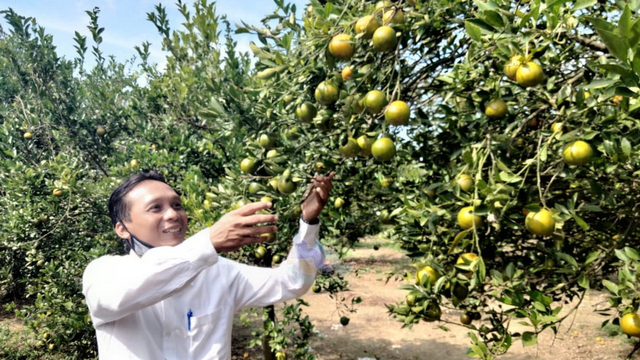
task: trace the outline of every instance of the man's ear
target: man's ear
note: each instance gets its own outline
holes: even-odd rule
[[[123,226],[122,222],[117,222],[114,228],[116,233],[119,238],[124,239],[128,239],[130,238],[130,234],[125,228],[125,226]]]

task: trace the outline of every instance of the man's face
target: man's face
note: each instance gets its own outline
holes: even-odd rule
[[[171,246],[178,245],[184,240],[187,228],[187,215],[182,206],[179,195],[168,185],[159,181],[147,180],[138,184],[127,194],[125,199],[129,208],[130,221],[124,221],[127,229],[139,239],[153,246]],[[121,233],[124,232],[125,238],[129,238],[128,234],[124,228],[118,224],[115,231],[122,237]]]

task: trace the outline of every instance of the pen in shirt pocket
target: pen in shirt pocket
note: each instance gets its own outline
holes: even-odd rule
[[[188,331],[191,331],[191,318],[193,315],[193,313],[191,309],[189,309],[189,311],[187,313],[188,327]]]

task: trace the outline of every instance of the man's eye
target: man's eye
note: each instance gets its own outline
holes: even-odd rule
[[[174,206],[174,208],[178,209],[182,209],[182,204],[180,203],[175,203]]]
[[[156,205],[158,204],[154,205],[151,207],[151,210],[159,210],[161,208],[160,205]]]

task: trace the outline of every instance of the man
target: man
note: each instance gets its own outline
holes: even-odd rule
[[[137,174],[120,184],[112,193],[109,202],[109,209],[115,231],[131,248],[130,254],[122,256],[104,256],[91,262],[83,274],[83,290],[97,335],[99,358],[103,360],[146,359],[152,360],[165,359],[230,359],[231,332],[234,313],[244,307],[263,306],[299,297],[308,291],[312,284],[317,270],[325,261],[321,246],[317,241],[319,224],[318,216],[327,202],[332,183],[333,173],[328,176],[316,176],[312,181],[312,192],[301,205],[302,211],[299,230],[287,260],[277,269],[253,267],[223,258],[218,254],[235,250],[242,246],[265,241],[267,237],[261,235],[276,232],[277,215],[257,213],[272,206],[269,202],[252,203],[223,215],[217,223],[184,240],[187,229],[187,215],[181,204],[179,195],[155,172]]]

